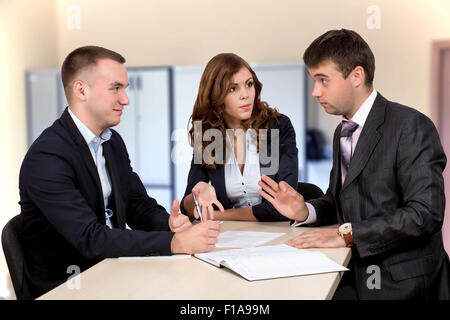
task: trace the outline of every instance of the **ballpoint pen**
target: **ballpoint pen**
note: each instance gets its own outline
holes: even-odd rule
[[[200,217],[201,222],[203,222],[202,214],[200,209],[199,204],[197,200],[197,198],[194,192],[192,193],[195,205],[195,206]]]

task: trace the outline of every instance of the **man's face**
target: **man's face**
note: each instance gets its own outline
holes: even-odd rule
[[[126,89],[129,85],[127,72],[124,65],[113,60],[107,59],[102,59],[97,62],[97,65],[89,70],[87,84],[89,88],[86,98],[86,106],[89,117],[93,126],[101,131],[119,124],[121,116],[123,112],[124,106],[129,104],[129,100],[126,93]]]
[[[350,119],[354,114],[358,106],[355,109],[355,94],[354,87],[351,80],[351,74],[345,79],[334,62],[328,60],[315,67],[307,69],[314,82],[314,87],[312,92],[312,96],[317,98],[318,101],[328,114],[342,115]]]

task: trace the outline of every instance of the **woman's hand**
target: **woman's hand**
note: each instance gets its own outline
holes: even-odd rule
[[[214,214],[214,209],[212,205],[213,203],[218,207],[221,212],[224,212],[224,209],[221,203],[217,200],[216,193],[214,187],[209,184],[205,182],[201,181],[196,184],[192,189],[192,193],[196,196],[202,215],[203,222],[213,218]],[[199,220],[199,214],[196,207],[194,207],[194,217]]]

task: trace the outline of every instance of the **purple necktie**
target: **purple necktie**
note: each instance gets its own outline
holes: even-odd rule
[[[342,126],[340,138],[341,163],[342,185],[344,182],[349,168],[350,162],[352,155],[352,140],[353,142],[352,136],[354,132],[357,128],[358,124],[350,120],[342,120]]]

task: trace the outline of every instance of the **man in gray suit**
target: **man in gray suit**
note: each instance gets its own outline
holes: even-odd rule
[[[285,182],[278,184],[266,176],[262,177],[260,194],[274,205],[279,212],[295,221],[294,226],[318,226],[337,223],[340,227],[315,229],[304,233],[289,241],[289,245],[299,248],[328,247],[352,247],[352,259],[349,266],[351,271],[345,274],[333,298],[378,299],[450,299],[450,265],[448,256],[444,250],[441,230],[444,217],[445,199],[442,173],[447,162],[437,132],[431,120],[414,109],[387,100],[373,88],[375,59],[368,45],[356,32],[343,29],[327,32],[315,40],[304,53],[304,61],[314,82],[313,94],[327,113],[342,116],[342,122],[335,130],[333,142],[333,165],[330,175],[330,184],[325,196],[305,203],[304,198]]]

